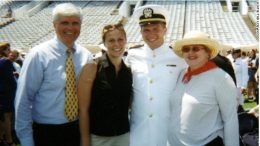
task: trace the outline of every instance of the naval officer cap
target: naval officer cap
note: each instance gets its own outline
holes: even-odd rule
[[[140,25],[153,24],[160,23],[164,23],[166,24],[168,20],[168,13],[166,9],[166,8],[163,7],[158,5],[146,5],[138,8],[134,11],[134,15],[133,15],[136,20],[138,20],[138,21]]]

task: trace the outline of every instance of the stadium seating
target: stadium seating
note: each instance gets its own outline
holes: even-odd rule
[[[54,33],[51,15],[52,10],[57,4],[65,2],[71,2],[83,9],[83,20],[81,34],[78,40],[79,43],[85,46],[88,45],[98,45],[102,43],[101,36],[101,30],[104,25],[111,23],[115,23],[122,21],[123,17],[114,12],[120,7],[121,1],[90,1],[82,0],[78,1],[64,0],[62,1],[50,1],[48,5],[38,12],[37,12],[30,17],[23,17],[18,19],[6,20],[0,19],[0,41],[9,41],[14,48],[30,48],[53,37]],[[182,38],[185,33],[189,31],[196,30],[205,31],[222,43],[227,44],[232,44],[245,45],[258,43],[255,37],[249,29],[239,12],[225,12],[222,7],[219,1],[204,0],[196,1],[174,0],[169,1],[167,0],[162,0],[160,1],[148,1],[144,4],[157,4],[161,5],[169,10],[169,21],[167,25],[167,33],[165,37],[166,42],[171,42]],[[129,44],[139,44],[143,42],[140,32],[140,28],[134,17],[129,17],[124,27],[126,30]],[[0,2],[0,13],[5,11],[8,4],[14,11],[24,5],[28,4],[31,1],[20,1],[9,0]],[[248,4],[252,7],[252,11],[248,15],[253,21],[251,22],[256,22],[256,8],[254,7],[255,3],[249,2]],[[1,25],[2,22],[5,25]],[[7,23],[6,21],[11,21]]]

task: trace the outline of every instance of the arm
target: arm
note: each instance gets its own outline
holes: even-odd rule
[[[258,81],[259,83],[259,76],[258,78],[259,74],[259,70],[258,68],[254,76],[257,83]]]
[[[97,65],[94,63],[90,64],[86,64],[83,69],[80,75],[78,86],[78,92],[79,108],[79,112],[80,130],[81,134],[82,146],[90,146],[90,141],[89,122],[89,108],[91,100],[91,92],[94,80],[96,75]]]
[[[24,62],[18,82],[17,90],[15,100],[15,129],[20,141],[21,141],[21,145],[26,146],[34,146],[32,127],[32,110],[31,106],[35,96],[39,89],[42,83],[43,77],[43,68],[39,60],[39,56],[37,56],[37,54],[30,52],[32,53],[29,53]]]
[[[216,88],[216,95],[219,106],[220,111],[222,120],[224,125],[224,135],[223,139],[225,146],[238,146],[239,144],[239,134],[238,129],[239,129],[238,125],[237,110],[237,100],[236,102],[237,91],[236,87],[233,81],[229,75],[227,74],[226,74],[224,79],[223,80],[219,82],[218,86]]]
[[[259,105],[255,106],[254,108],[250,109],[251,110],[247,113],[254,115],[257,119],[259,116]]]

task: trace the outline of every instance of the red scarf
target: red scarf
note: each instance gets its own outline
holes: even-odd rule
[[[195,75],[199,74],[203,72],[205,72],[212,69],[217,67],[217,66],[214,62],[210,61],[209,61],[202,66],[192,71],[191,70],[189,66],[186,72],[183,77],[182,82],[186,84],[187,83],[191,80],[192,76]]]

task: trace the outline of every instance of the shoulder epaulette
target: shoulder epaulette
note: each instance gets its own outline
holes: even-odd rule
[[[139,44],[129,47],[129,49],[136,49],[140,48],[144,46],[144,44]]]

